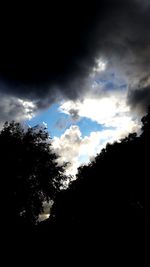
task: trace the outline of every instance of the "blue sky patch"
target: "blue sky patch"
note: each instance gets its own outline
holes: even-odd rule
[[[40,125],[44,123],[43,122],[47,124],[47,127],[51,137],[58,136],[56,137],[60,137],[71,125],[78,125],[82,134],[83,138],[85,136],[89,136],[92,131],[101,131],[103,128],[103,126],[87,118],[81,118],[76,122],[75,122],[72,120],[70,115],[63,113],[59,111],[59,104],[54,104],[48,109],[39,113],[35,117],[30,120],[26,121],[26,123],[30,125],[32,127],[36,125]]]

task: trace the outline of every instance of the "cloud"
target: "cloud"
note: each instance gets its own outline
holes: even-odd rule
[[[100,142],[100,136],[102,136],[102,133],[98,132],[93,133],[88,137],[82,137],[81,131],[80,131],[79,127],[74,125],[75,126],[72,126],[68,129],[65,132],[60,138],[56,137],[54,137],[53,144],[53,146],[56,152],[60,155],[59,162],[60,164],[65,161],[67,161],[70,163],[67,167],[66,173],[68,174],[75,175],[77,171],[77,169],[80,165],[82,163],[86,163],[88,162],[90,157],[96,154],[98,146]],[[107,138],[106,134],[104,138]]]
[[[131,104],[132,109],[136,110],[142,115],[144,115],[145,112],[147,112],[150,105],[150,76],[147,76],[140,80],[141,81],[137,84],[133,85],[133,88],[131,87],[128,93],[128,97],[127,99],[130,106]]]
[[[79,120],[80,119],[79,112],[77,109],[71,108],[70,109],[68,112],[71,117],[71,119],[75,122]]]
[[[96,65],[93,69],[93,73],[95,76],[95,73],[99,72],[97,73],[104,71],[106,68],[106,62],[105,62],[100,58],[96,60],[96,64],[94,65]]]
[[[59,165],[66,161],[71,164],[67,166],[66,173],[68,174],[75,175],[78,167],[82,164],[88,163],[94,156],[101,151],[101,150],[108,142],[111,143],[124,137],[129,133],[137,131],[139,128],[138,122],[134,121],[130,118],[124,116],[124,117],[120,118],[120,123],[122,118],[124,123],[119,124],[118,122],[114,125],[118,125],[115,127],[110,129],[104,128],[101,131],[91,132],[89,136],[82,136],[80,129],[77,125],[73,125],[68,129],[59,137],[54,137],[53,142],[53,148],[60,156],[59,161]],[[111,122],[114,124],[114,121]]]
[[[34,115],[36,112],[37,107],[36,106],[33,102],[27,100],[27,101],[17,98],[13,96],[9,96],[9,97],[6,95],[0,94],[0,128],[2,127],[5,121],[8,121],[15,120],[19,122],[21,122],[24,120],[31,119]]]
[[[51,209],[53,204],[53,201],[48,201],[50,202],[44,202],[43,205],[43,211],[39,216],[39,222],[40,222],[49,218]]]
[[[60,163],[67,160],[71,163],[66,172],[70,173],[75,174],[78,168],[82,163],[86,163],[98,153],[99,153],[104,146],[109,142],[111,143],[120,139],[126,136],[130,133],[134,132],[138,132],[140,129],[140,122],[138,117],[136,113],[132,111],[127,101],[128,92],[125,90],[120,91],[116,90],[110,91],[100,94],[95,98],[93,94],[81,101],[67,101],[62,104],[59,109],[62,112],[67,114],[71,116],[70,111],[72,109],[77,112],[79,117],[83,119],[87,118],[101,125],[102,129],[99,131],[92,132],[87,136],[82,136],[80,129],[77,125],[72,126],[66,130],[64,134],[59,137],[54,137],[54,147],[60,156]]]
[[[69,4],[62,0],[52,4],[50,8],[36,6],[39,12],[33,12],[29,10],[23,14],[22,12],[12,13],[13,18],[9,17],[10,24],[4,26],[1,32],[0,57],[0,89],[1,93],[18,98],[35,102],[39,109],[49,106],[52,103],[64,99],[76,100],[85,95],[87,91],[87,83],[90,75],[94,72],[105,71],[105,67],[110,68],[116,68],[120,74],[127,78],[130,90],[131,86],[135,81],[139,82],[144,76],[148,74],[150,65],[150,37],[149,33],[150,19],[149,13],[150,9],[148,1],[128,0],[104,0],[100,1],[95,0],[83,2],[75,1]],[[135,103],[135,99],[132,106],[132,97],[129,102],[132,107]],[[145,101],[141,101],[141,105],[145,105]],[[7,21],[7,14],[4,20]],[[104,62],[107,62],[106,67]]]
[[[134,121],[135,119],[133,114],[131,114],[130,109],[126,102],[127,94],[128,93],[124,91],[120,92],[116,91],[112,91],[96,98],[85,98],[82,102],[80,101],[67,101],[62,104],[60,108],[61,111],[65,113],[70,114],[70,109],[72,108],[78,112],[79,117],[84,117],[92,120],[97,122],[97,123],[102,125],[105,127],[110,127],[119,128],[119,127],[125,130],[126,128],[129,129],[129,124],[132,128],[135,122]]]
[[[58,155],[60,155],[59,162],[60,164],[67,161],[68,162],[70,163],[70,166],[68,166],[68,170],[72,173],[74,173],[75,172],[77,167],[78,167],[78,159],[79,151],[82,141],[81,133],[78,127],[79,126],[71,126],[70,128],[66,130],[64,134],[59,138],[60,137],[54,137],[52,143],[55,150]]]

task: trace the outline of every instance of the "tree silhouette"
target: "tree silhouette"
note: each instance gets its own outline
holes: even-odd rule
[[[112,144],[107,144],[105,148],[97,155],[95,159],[86,166],[83,166],[78,169],[77,180],[73,181],[68,189],[59,193],[53,206],[51,217],[58,229],[70,229],[71,233],[72,233],[80,229],[87,232],[88,236],[104,232],[110,233],[115,232],[132,232],[133,229],[140,229],[141,224],[142,225],[150,224],[150,188],[149,165],[150,143],[150,111],[142,120],[143,125],[141,135],[139,136],[135,133],[130,134],[125,138]]]
[[[12,122],[7,124],[6,122],[0,134],[0,154],[1,176],[0,184],[1,182],[1,212],[4,222],[14,226],[25,225],[27,226],[36,224],[38,219],[39,214],[43,211],[43,202],[54,199],[55,195],[60,189],[62,182],[65,178],[64,172],[65,164],[62,166],[58,166],[57,161],[58,156],[52,151],[51,141],[47,132],[46,129],[37,127],[24,129],[19,123]]]
[[[148,139],[149,139],[150,133],[150,108],[149,106],[148,113],[148,114],[141,119],[143,120],[141,120],[143,124],[142,129],[143,133],[142,131],[142,137]]]

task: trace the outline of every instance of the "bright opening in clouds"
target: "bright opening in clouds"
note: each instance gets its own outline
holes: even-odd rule
[[[104,61],[100,58],[101,59],[97,59],[96,62],[96,64],[94,65],[96,65],[93,69],[93,74],[95,74],[97,72],[101,72],[105,70],[106,68],[106,62]]]
[[[133,132],[137,132],[140,127],[139,118],[135,111],[134,113],[127,101],[128,95],[128,87],[126,78],[121,75],[120,72],[115,69],[108,67],[107,69],[107,64],[100,60],[98,60],[95,69],[95,75],[90,77],[86,82],[87,89],[82,97],[72,100],[64,100],[54,105],[44,112],[42,116],[37,116],[28,122],[32,125],[44,123],[49,131],[53,139],[52,143],[55,150],[60,156],[59,161],[60,164],[64,162],[69,162],[66,172],[69,175],[75,175],[78,167],[82,164],[86,164],[104,148],[107,143],[111,143],[124,137]],[[32,103],[23,103],[27,111],[32,106]]]
[[[79,126],[72,126],[63,133],[60,137],[61,138],[55,137],[53,142],[55,148],[61,156],[61,161],[68,159],[71,163],[71,164],[67,171],[73,174],[75,174],[80,164],[87,163],[89,162],[91,158],[101,151],[101,150],[108,142],[112,142],[120,139],[124,137],[129,133],[133,132],[138,131],[139,127],[139,123],[136,117],[131,114],[129,106],[127,106],[126,101],[126,96],[127,92],[117,93],[112,92],[105,96],[97,99],[93,97],[94,98],[87,98],[82,101],[67,101],[63,103],[60,107],[60,111],[71,116],[71,112],[77,113],[80,119],[87,118],[102,126],[100,131],[93,131],[91,127],[91,132],[87,137],[81,132]],[[90,122],[89,125],[90,128]]]

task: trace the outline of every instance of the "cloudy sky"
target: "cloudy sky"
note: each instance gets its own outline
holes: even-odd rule
[[[46,6],[23,6],[16,10],[14,6],[8,10],[7,6],[2,13],[0,26],[1,30],[0,55],[0,128],[6,120],[8,121],[15,120],[32,125],[41,124],[46,126],[53,140],[54,149],[61,155],[60,161],[69,161],[68,173],[75,174],[78,166],[82,163],[86,163],[104,147],[106,143],[122,138],[130,132],[138,131],[140,127],[140,119],[145,113],[150,102],[150,78],[149,74],[150,64],[150,4],[148,0],[104,0],[82,1],[62,1]]]

